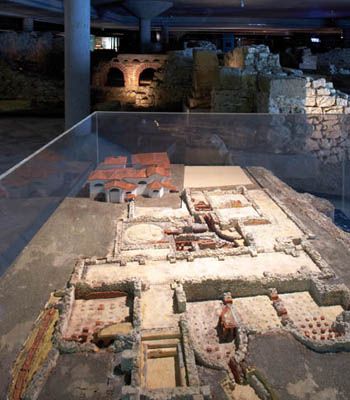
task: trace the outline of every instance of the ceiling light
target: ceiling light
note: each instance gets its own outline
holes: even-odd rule
[[[244,8],[245,6],[245,1],[244,0],[240,0],[240,4],[241,8]]]

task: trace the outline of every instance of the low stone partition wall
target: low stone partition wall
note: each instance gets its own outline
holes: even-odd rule
[[[311,277],[300,274],[296,275],[278,275],[270,276],[267,275],[262,279],[253,278],[249,279],[243,277],[230,280],[216,279],[204,279],[193,281],[185,281],[181,282],[186,295],[187,302],[192,302],[212,300],[216,300],[222,297],[223,293],[230,291],[233,297],[242,297],[264,295],[269,295],[269,288],[274,287],[281,293],[309,291],[311,286]]]
[[[183,288],[185,292],[187,302],[196,302],[201,301],[216,300],[222,297],[223,293],[230,292],[234,298],[265,295],[269,297],[271,288],[275,288],[280,294],[294,292],[310,292],[316,303],[323,306],[340,305],[345,309],[350,308],[350,291],[344,284],[337,284],[331,285],[309,275],[304,275],[300,273],[285,276],[274,275],[272,276],[267,275],[262,279],[252,279],[238,278],[230,280],[224,280],[206,279],[194,281],[186,281],[182,282]]]

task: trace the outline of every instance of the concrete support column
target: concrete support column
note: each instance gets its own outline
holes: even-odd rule
[[[22,23],[22,27],[24,32],[33,32],[34,30],[34,19],[29,17],[27,18],[23,18]]]
[[[350,48],[350,28],[344,28],[343,31],[343,41],[344,47],[349,48]]]
[[[151,46],[151,20],[149,19],[144,18],[140,18],[140,43],[142,52],[149,50]]]
[[[161,31],[162,39],[162,43],[165,48],[168,46],[169,42],[169,28],[168,26],[164,24],[162,27],[162,33]]]
[[[66,130],[90,114],[90,20],[91,16],[90,1],[84,0],[64,0],[65,43],[65,124]]]
[[[136,16],[140,21],[140,34],[141,48],[142,52],[144,52],[151,48],[151,20],[155,17],[159,15],[168,9],[172,6],[172,2],[163,0],[126,0],[125,3],[126,8]]]

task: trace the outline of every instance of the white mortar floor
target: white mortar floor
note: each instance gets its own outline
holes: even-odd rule
[[[248,176],[241,167],[235,166],[185,166],[184,183],[184,188],[222,187],[226,186],[253,185],[253,181]]]
[[[270,224],[256,225],[246,225],[246,231],[253,234],[258,247],[262,247],[266,249],[272,250],[275,244],[277,238],[285,238],[289,237],[296,238],[300,238],[303,236],[303,232],[298,227],[270,197],[262,190],[249,190],[250,195],[266,216],[271,222]]]
[[[280,320],[273,306],[271,301],[268,296],[254,296],[256,297],[235,298],[232,303],[242,319],[243,324],[249,328],[258,332],[265,332],[271,329],[278,328],[282,327]]]
[[[177,327],[180,314],[175,314],[173,306],[174,302],[173,298],[174,292],[169,285],[158,285],[156,286],[151,286],[149,290],[142,292],[141,301],[142,325],[142,329],[164,328],[169,327]]]
[[[135,218],[140,217],[144,216],[144,217],[167,218],[171,217],[174,218],[186,218],[190,215],[188,210],[184,202],[182,202],[182,204],[181,208],[177,209],[164,208],[158,207],[143,207],[135,206]]]
[[[188,280],[208,278],[218,279],[233,279],[237,277],[252,278],[263,278],[265,272],[276,274],[285,275],[297,272],[303,266],[307,271],[316,273],[320,271],[316,265],[306,253],[302,252],[299,257],[293,257],[284,253],[267,253],[259,254],[257,258],[246,255],[227,258],[221,261],[213,258],[196,258],[193,262],[179,261],[173,264],[166,261],[150,261],[145,265],[140,265],[137,263],[128,263],[126,267],[121,267],[116,264],[106,264],[89,266],[86,274],[85,281],[91,285],[96,285],[102,282],[107,284],[129,279],[135,278],[155,284],[163,284],[182,279]]]

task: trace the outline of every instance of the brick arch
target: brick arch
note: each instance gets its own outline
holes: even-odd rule
[[[137,75],[137,85],[139,84],[140,76],[146,69],[152,69],[155,71],[157,71],[163,65],[159,62],[149,62],[147,63],[141,63],[137,69],[137,71],[135,75]]]
[[[138,89],[140,74],[146,69],[151,68],[156,71],[164,65],[164,57],[153,57],[136,54],[132,55],[124,55],[117,57],[106,63],[103,63],[95,73],[92,80],[95,87],[105,87],[107,82],[109,72],[111,68],[118,68],[124,75],[125,89],[129,91]]]
[[[147,71],[153,71],[153,76],[156,71],[156,69],[151,67],[147,67],[149,68],[145,68],[140,71],[138,81],[138,85],[141,86],[141,76]],[[143,78],[145,78],[144,76]],[[143,86],[145,86],[144,84]]]
[[[93,85],[96,86],[105,87],[107,84],[108,77],[109,71],[113,68],[118,69],[123,73],[124,77],[125,86],[127,86],[127,80],[128,70],[127,66],[123,63],[119,62],[117,59],[113,59],[108,63],[104,64],[100,69],[94,76],[93,81]]]

